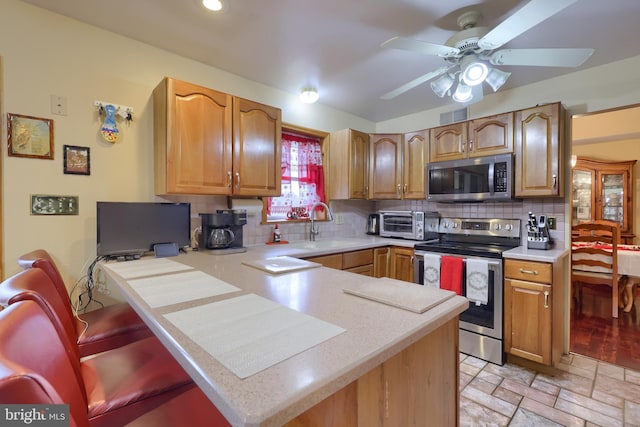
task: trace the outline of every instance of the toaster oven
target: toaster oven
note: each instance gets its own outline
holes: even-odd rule
[[[437,212],[407,211],[379,211],[380,219],[379,234],[383,237],[389,237],[423,241],[437,238],[438,227],[439,223],[439,216]]]

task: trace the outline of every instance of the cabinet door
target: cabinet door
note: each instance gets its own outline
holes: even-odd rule
[[[427,163],[428,143],[428,130],[421,131],[404,134],[403,178],[403,199],[425,199],[426,195],[426,181],[425,168]]]
[[[562,176],[562,143],[564,139],[564,126],[563,113],[559,103],[555,103],[515,112],[515,150],[516,154],[515,177],[515,197],[536,196],[561,196],[563,187],[561,180]]]
[[[368,199],[369,171],[369,135],[352,129],[344,129],[339,131],[331,133],[329,140],[328,160],[328,173],[326,178],[329,190],[329,198],[333,200],[356,199]]]
[[[378,278],[383,277],[389,277],[389,254],[390,250],[387,246],[382,248],[374,248],[374,277]]]
[[[155,188],[156,194],[230,194],[230,179],[232,155],[232,97],[226,94],[178,80],[167,78],[154,91]]]
[[[348,158],[349,164],[349,199],[367,199],[369,190],[369,135],[355,130],[350,130],[350,154]]]
[[[572,225],[576,225],[583,222],[589,222],[594,220],[595,204],[595,193],[594,189],[595,183],[595,171],[574,167],[572,173],[573,173],[572,182]]]
[[[469,157],[476,157],[509,153],[513,153],[513,112],[488,117],[472,120],[468,124],[469,141],[468,145]]]
[[[547,365],[551,365],[552,333],[551,327],[552,317],[551,296],[552,289],[551,285],[506,278],[505,283],[505,349],[507,353]]]
[[[234,143],[233,152],[233,193],[238,195],[255,196],[280,196],[281,189],[281,110],[277,108],[268,106],[245,99],[234,97],[233,126]]]
[[[390,276],[395,279],[413,282],[413,267],[414,251],[412,248],[396,247],[391,248]]]
[[[467,130],[467,122],[462,122],[430,129],[430,140],[429,161],[434,162],[466,158],[466,144],[468,139]]]
[[[597,187],[598,191],[596,205],[597,207],[596,218],[616,222],[620,224],[620,229],[621,233],[632,233],[629,223],[630,221],[630,204],[633,203],[631,194],[629,171],[615,170],[602,170],[596,173],[597,177]]]
[[[374,133],[371,137],[370,164],[370,198],[375,199],[400,199],[402,195],[402,136],[398,134],[383,135]]]

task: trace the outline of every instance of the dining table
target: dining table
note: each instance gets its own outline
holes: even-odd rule
[[[626,313],[630,312],[633,307],[638,284],[640,283],[640,245],[624,244],[617,244],[617,253],[618,275],[627,277],[626,283],[619,288],[619,305]],[[571,247],[582,246],[591,246],[595,245],[606,250],[612,250],[612,245],[599,242],[593,243],[579,243],[573,242]]]

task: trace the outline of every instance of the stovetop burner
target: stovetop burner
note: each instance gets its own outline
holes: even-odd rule
[[[493,258],[501,258],[504,251],[520,246],[520,220],[506,219],[477,219],[441,218],[438,231],[440,237],[438,241],[417,243],[413,248],[417,251],[422,251],[460,255],[479,256]]]

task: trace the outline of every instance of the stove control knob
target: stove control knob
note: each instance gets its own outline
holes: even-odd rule
[[[505,228],[507,231],[511,231],[513,227],[512,224],[506,224]]]
[[[502,225],[499,223],[495,225],[495,230],[498,231],[502,229]]]
[[[453,225],[453,227],[454,229],[458,228],[458,223],[454,222]]]

